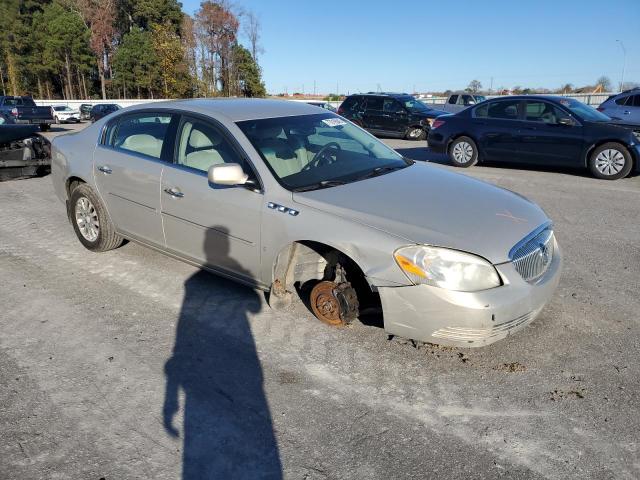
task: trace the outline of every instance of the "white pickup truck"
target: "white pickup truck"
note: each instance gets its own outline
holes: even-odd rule
[[[465,92],[455,92],[450,95],[444,105],[438,108],[441,110],[452,113],[456,113],[468,107],[486,100],[486,97],[482,95]]]

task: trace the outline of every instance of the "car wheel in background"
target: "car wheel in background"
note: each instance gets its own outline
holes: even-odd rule
[[[60,121],[58,117],[56,115],[55,119],[55,123],[57,124],[60,124]]]
[[[450,160],[454,166],[465,168],[475,165],[478,161],[478,151],[476,143],[470,138],[462,135],[454,140],[449,147],[448,153]]]
[[[73,225],[74,230],[79,240],[87,249],[97,252],[102,252],[117,248],[123,243],[123,238],[116,234],[115,229],[109,218],[105,208],[100,199],[88,185],[84,184],[80,184],[71,193],[69,204],[69,217]]]
[[[41,131],[45,132],[49,130],[50,129],[50,125],[48,124],[40,124],[39,126]]]
[[[614,180],[626,177],[630,172],[632,168],[632,159],[630,154],[626,147],[618,143],[610,142],[602,145],[593,150],[589,157],[588,164],[591,173],[597,178],[601,179]]]
[[[423,128],[417,127],[410,127],[405,136],[406,139],[411,140],[425,140],[427,135]]]

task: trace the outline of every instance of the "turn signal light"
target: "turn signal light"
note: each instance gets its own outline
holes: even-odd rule
[[[446,122],[443,120],[436,119],[432,122],[431,127],[431,129],[435,129],[443,125]]]

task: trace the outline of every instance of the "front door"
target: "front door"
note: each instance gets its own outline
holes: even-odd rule
[[[363,117],[363,124],[364,128],[375,131],[384,131],[383,124],[383,97],[369,96],[366,101],[366,108]]]
[[[539,100],[529,100],[525,102],[524,120],[518,132],[522,160],[526,162],[532,162],[551,166],[556,165],[579,165],[583,144],[583,127],[567,112],[552,103]],[[574,123],[570,125],[562,124],[560,119],[568,119]]]
[[[108,126],[105,141],[96,148],[94,155],[94,176],[98,190],[105,202],[110,216],[118,231],[130,237],[163,246],[164,238],[160,213],[160,182],[162,170],[165,164],[162,156],[168,129],[173,116],[163,112],[147,112],[121,116],[118,122]]]
[[[207,173],[210,166],[222,163],[239,163],[250,177],[255,177],[251,167],[241,154],[238,148],[234,147],[220,127],[207,120],[183,116],[178,130],[173,164],[166,166],[162,174],[161,189],[161,209],[167,248],[183,257],[243,279],[251,281],[258,279],[260,256],[260,235],[261,213],[264,201],[264,194],[239,186],[218,186],[209,183]]]
[[[393,98],[386,98],[383,105],[382,128],[384,130],[391,133],[404,135],[408,127],[408,112],[400,103],[400,102]]]

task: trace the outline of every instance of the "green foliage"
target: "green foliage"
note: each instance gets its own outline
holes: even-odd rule
[[[240,13],[224,0],[203,2],[202,10],[207,10],[207,23],[217,27],[212,31],[198,31],[193,19],[184,14],[179,0],[0,0],[0,94],[29,94],[45,98],[88,98],[106,95],[113,97],[156,97],[179,98],[201,93],[252,96],[262,96],[266,94],[259,67],[249,51],[237,43]],[[256,43],[259,37],[258,23],[254,22],[254,36]],[[205,58],[201,54],[205,40],[209,56]],[[257,43],[251,47],[258,49]]]
[[[234,61],[237,73],[239,95],[240,94],[245,97],[262,97],[266,96],[266,89],[264,83],[262,82],[260,69],[252,55],[247,49],[237,43],[233,49]]]

